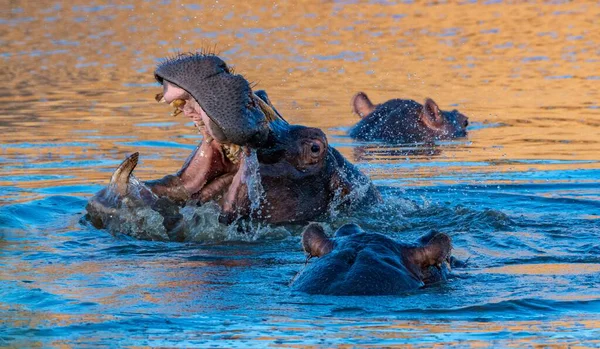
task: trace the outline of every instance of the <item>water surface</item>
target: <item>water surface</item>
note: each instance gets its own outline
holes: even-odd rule
[[[178,1],[68,2],[7,0],[0,16],[0,80],[0,244],[0,345],[17,347],[144,346],[298,347],[315,346],[498,346],[573,345],[600,346],[600,30],[600,6],[595,1],[524,3],[497,1],[420,2],[288,1],[273,5],[253,1],[192,4]],[[158,88],[151,73],[160,59],[178,52],[214,47],[224,59],[261,88],[266,89],[278,110],[291,122],[322,128],[336,148],[368,174],[382,190],[386,204],[355,215],[338,214],[327,224],[329,231],[348,221],[407,242],[434,228],[452,235],[456,257],[471,260],[448,283],[393,297],[323,297],[292,293],[287,284],[305,263],[299,242],[300,227],[262,227],[255,234],[240,236],[222,230],[198,235],[194,242],[180,243],[142,241],[96,229],[80,221],[87,199],[106,184],[112,171],[126,155],[139,150],[142,160],[135,173],[141,179],[159,178],[178,169],[199,139],[186,119],[169,117],[169,110],[153,101]],[[392,98],[435,99],[442,109],[457,109],[470,117],[469,137],[432,146],[389,146],[351,141],[344,133],[356,121],[349,104],[351,96],[362,89],[377,103]]]

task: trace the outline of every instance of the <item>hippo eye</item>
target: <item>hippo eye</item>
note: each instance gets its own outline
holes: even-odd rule
[[[322,160],[324,152],[326,148],[325,144],[320,141],[315,139],[311,139],[303,142],[301,150],[302,154],[302,161],[303,165],[311,165],[319,163]]]

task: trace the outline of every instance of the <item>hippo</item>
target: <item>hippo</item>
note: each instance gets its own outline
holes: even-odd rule
[[[302,232],[302,245],[309,258],[318,257],[316,262],[308,264],[293,280],[291,286],[293,290],[310,294],[331,295],[395,295],[418,289],[424,286],[446,280],[450,270],[452,243],[448,235],[433,231],[423,236],[413,245],[400,243],[383,234],[365,232],[357,224],[345,224],[336,231],[334,238],[327,237],[322,226],[317,223],[311,223]]]
[[[468,118],[456,110],[450,111],[441,111],[437,104],[428,97],[422,105],[413,100],[393,99],[382,104],[374,105],[364,92],[359,92],[352,98],[353,111],[360,116],[361,120],[348,131],[350,137],[360,141],[380,141],[394,143],[429,143],[439,140],[445,140],[467,136],[466,128],[468,124]]]
[[[366,202],[377,202],[381,200],[379,192],[367,177],[328,144],[327,138],[321,129],[289,124],[272,105],[265,91],[253,92],[248,82],[240,75],[234,74],[224,61],[212,54],[195,53],[179,55],[160,64],[155,72],[155,78],[163,87],[163,91],[155,98],[176,108],[176,114],[181,112],[191,119],[203,138],[178,172],[159,179],[135,184],[154,195],[150,200],[129,200],[144,205],[156,206],[155,200],[172,218],[177,216],[165,200],[181,207],[188,205],[201,205],[210,201],[218,203],[221,209],[221,221],[228,224],[239,218],[255,218],[271,224],[304,223],[326,215],[333,207],[350,208]],[[121,188],[112,201],[101,200],[98,194],[91,199],[88,212],[92,217],[102,205],[114,206],[131,191],[109,184],[110,189]],[[140,187],[133,190],[140,193]]]

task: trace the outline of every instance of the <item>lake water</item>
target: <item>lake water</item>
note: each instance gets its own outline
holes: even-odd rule
[[[594,1],[511,2],[507,1],[286,1],[275,4],[256,1],[197,2],[140,0],[129,2],[0,0],[0,80],[0,343],[0,347],[167,346],[269,347],[406,346],[508,347],[581,345],[600,348],[600,5]],[[87,200],[107,183],[112,171],[126,155],[139,150],[141,160],[135,175],[142,179],[158,178],[176,171],[199,140],[190,123],[153,101],[159,88],[152,78],[155,65],[168,55],[213,47],[239,73],[269,92],[272,102],[290,122],[323,128],[332,144],[370,176],[383,193],[385,204],[358,215],[340,216],[327,223],[330,230],[348,221],[407,242],[435,227],[453,237],[456,257],[470,260],[448,283],[393,297],[324,297],[291,292],[287,285],[305,261],[299,241],[300,227],[265,227],[251,235],[200,234],[194,242],[180,243],[141,241],[93,228],[81,220]],[[362,89],[377,103],[392,98],[435,99],[442,109],[457,109],[470,117],[469,137],[428,147],[355,143],[344,132],[357,121],[350,108],[350,97]]]

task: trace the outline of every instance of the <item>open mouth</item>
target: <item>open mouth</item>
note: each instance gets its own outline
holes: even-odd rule
[[[168,101],[162,92],[155,96],[156,102],[167,103],[174,110],[170,115],[177,116],[183,113],[193,121],[196,128],[204,137],[202,142],[188,159],[182,169],[178,174],[191,199],[202,203],[213,201],[219,203],[225,213],[246,213],[249,205],[247,194],[248,175],[245,170],[245,162],[254,147],[249,144],[236,144],[229,141],[221,129],[215,130],[216,126],[211,124],[211,120],[193,98],[188,95],[182,95],[187,98],[178,98]],[[268,130],[276,122],[285,122],[273,108],[257,95],[253,94],[249,97],[253,105],[266,117]]]
[[[183,167],[169,184],[183,188],[187,199],[196,199],[202,202],[215,201],[219,203],[225,216],[248,215],[250,205],[267,215],[275,210],[278,217],[268,216],[272,220],[296,219],[302,215],[291,213],[297,199],[295,184],[298,178],[307,178],[314,175],[322,168],[328,153],[326,138],[322,131],[288,124],[271,104],[264,91],[252,91],[250,84],[240,75],[235,74],[218,56],[200,53],[179,55],[159,65],[155,72],[155,78],[163,87],[163,93],[155,95],[156,100],[170,105],[175,116],[182,114],[191,119],[197,129],[203,136],[202,142],[188,159]],[[276,207],[287,207],[281,213],[268,205],[264,205],[270,195],[281,195],[288,201]],[[262,185],[258,175],[273,179],[265,180],[270,190],[257,196],[254,189]],[[169,196],[170,188],[160,187],[161,182],[151,188],[155,194]],[[320,191],[316,196],[318,202],[326,202],[330,191]],[[300,211],[313,213],[319,209],[313,207]],[[175,199],[180,203],[185,202],[179,196]],[[326,182],[330,177],[321,180]],[[265,201],[259,198],[265,196]]]

